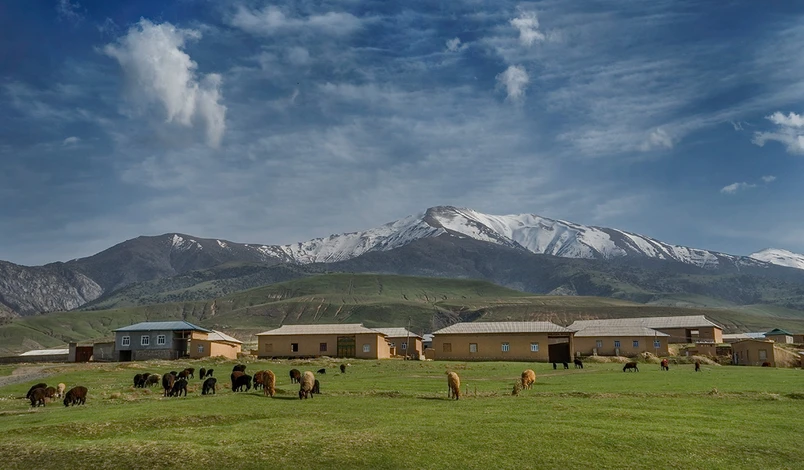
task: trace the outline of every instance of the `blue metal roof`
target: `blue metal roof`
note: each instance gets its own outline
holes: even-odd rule
[[[138,331],[186,331],[188,330],[205,332],[209,333],[212,331],[195,325],[185,321],[166,321],[164,322],[142,322],[132,325],[114,330],[115,332]]]

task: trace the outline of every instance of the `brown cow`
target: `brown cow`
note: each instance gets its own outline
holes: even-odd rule
[[[266,370],[263,376],[264,384],[264,394],[273,397],[275,394],[275,387],[276,379],[275,374],[270,370]]]
[[[174,384],[176,380],[176,376],[172,373],[169,373],[162,376],[162,384],[164,391],[163,396],[166,397],[170,396],[170,392],[172,391]]]
[[[36,388],[31,392],[29,397],[31,402],[31,406],[34,407],[41,406],[45,406],[45,400],[47,393],[45,388]]]
[[[636,362],[629,362],[624,365],[623,369],[624,373],[626,371],[634,371],[638,372],[639,371],[638,366]]]
[[[85,404],[86,400],[86,396],[88,391],[86,387],[81,386],[77,386],[68,391],[64,400],[65,407],[73,405],[81,405]]]

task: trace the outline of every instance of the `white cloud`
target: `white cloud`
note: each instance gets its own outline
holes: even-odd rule
[[[70,137],[65,138],[63,142],[62,143],[63,146],[74,145],[80,142],[82,140],[78,137],[74,136],[70,136]]]
[[[267,6],[261,10],[252,10],[241,5],[229,20],[229,24],[252,34],[266,36],[283,33],[293,30],[308,30],[315,33],[323,33],[336,36],[350,34],[361,27],[361,19],[349,13],[335,12],[329,12],[322,14],[299,18],[287,16],[280,8],[273,6]]]
[[[128,33],[115,44],[109,44],[103,49],[107,55],[118,60],[129,82],[137,100],[143,99],[147,102],[160,104],[164,109],[167,121],[190,127],[199,122],[204,126],[208,145],[215,147],[219,145],[225,130],[226,107],[220,103],[220,89],[223,78],[217,74],[207,74],[199,79],[196,73],[197,65],[183,49],[186,41],[201,38],[201,33],[195,30],[177,28],[169,23],[155,24],[143,18],[138,24],[129,29]]]
[[[786,145],[788,152],[794,154],[804,154],[804,116],[791,112],[787,116],[780,112],[765,117],[778,126],[775,132],[755,132],[752,142],[761,147],[768,141],[776,141]]]
[[[290,48],[287,52],[287,58],[290,63],[294,65],[300,66],[307,65],[310,61],[310,55],[307,49],[303,47],[296,46]]]
[[[457,52],[461,50],[467,46],[461,44],[460,38],[456,37],[447,41],[446,42],[446,50],[449,52]]]
[[[71,3],[70,0],[59,0],[56,6],[57,13],[59,18],[75,23],[79,22],[84,18],[79,12],[80,5],[78,2],[74,3]]]
[[[751,184],[744,182],[736,182],[721,188],[720,192],[723,194],[735,194],[736,192],[748,189],[755,188],[757,184]]]
[[[529,82],[529,76],[523,67],[511,65],[505,71],[497,75],[496,78],[499,86],[505,87],[507,95],[507,99],[514,102],[521,102],[525,96],[525,90]]]
[[[543,33],[539,31],[539,24],[537,16],[535,12],[530,12],[522,11],[518,17],[510,20],[510,24],[515,28],[518,29],[520,34],[519,38],[521,45],[530,46],[535,42],[544,42],[547,38]]]
[[[674,144],[673,140],[667,132],[660,128],[657,128],[651,131],[646,140],[640,147],[641,150],[646,151],[658,148],[662,148],[669,149],[673,148]]]
[[[762,181],[766,183],[770,183],[776,180],[777,179],[776,176],[770,175],[766,175],[768,176],[763,176],[761,177]]]

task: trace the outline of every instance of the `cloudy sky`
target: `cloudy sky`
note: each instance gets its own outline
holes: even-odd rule
[[[27,265],[86,256],[134,236],[178,232],[243,242],[278,244],[373,227],[439,205],[455,205],[493,214],[530,213],[588,224],[621,228],[679,244],[745,255],[770,246],[804,252],[804,5],[797,2],[572,1],[512,2],[501,0],[428,1],[342,0],[271,2],[262,0],[32,0],[2,2],[0,15],[0,259]]]

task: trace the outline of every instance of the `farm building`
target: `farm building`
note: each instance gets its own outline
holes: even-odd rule
[[[793,334],[793,343],[798,344],[804,344],[804,334]]]
[[[165,322],[142,322],[115,330],[115,348],[118,361],[124,361],[158,359],[177,359],[189,356],[189,346],[192,339],[205,339],[211,331],[197,326],[185,321],[167,321]]]
[[[778,328],[772,330],[765,333],[764,336],[766,339],[774,341],[777,343],[786,344],[791,344],[794,342],[793,338],[793,334],[785,330]]]
[[[732,344],[732,360],[735,365],[743,365],[760,366],[767,361],[774,368],[776,365],[775,353],[777,348],[773,341],[765,340],[749,339],[737,342]]]
[[[324,356],[371,359],[382,359],[391,357],[390,346],[386,339],[384,334],[379,331],[367,328],[360,324],[322,324],[318,325],[284,325],[279,328],[258,334],[258,357],[311,357]]]
[[[466,322],[455,324],[434,332],[433,345],[435,360],[485,360],[518,361],[571,362],[574,352],[573,336],[574,331],[549,322]]]
[[[567,328],[579,331],[592,326],[619,328],[630,327],[644,327],[653,329],[669,335],[668,343],[723,343],[722,328],[702,315],[694,316],[651,317],[637,318],[624,318],[597,320],[583,320],[575,322]]]
[[[189,352],[190,358],[197,359],[207,357],[224,357],[230,359],[236,359],[242,348],[242,342],[230,336],[216,330],[212,330],[205,338],[200,337],[203,335],[194,335],[190,340],[190,347]]]
[[[754,332],[746,332],[748,333],[743,333],[723,334],[722,337],[724,343],[733,343],[744,340],[749,339],[757,339],[761,340],[765,338],[764,333]]]
[[[385,339],[389,344],[391,356],[398,356],[409,357],[417,360],[423,353],[423,337],[409,331],[405,328],[372,328],[385,335]]]
[[[605,326],[591,326],[575,332],[574,339],[575,351],[584,355],[617,356],[633,356],[641,353],[648,352],[658,356],[668,356],[668,341],[669,335],[646,327],[634,326],[617,327]]]

